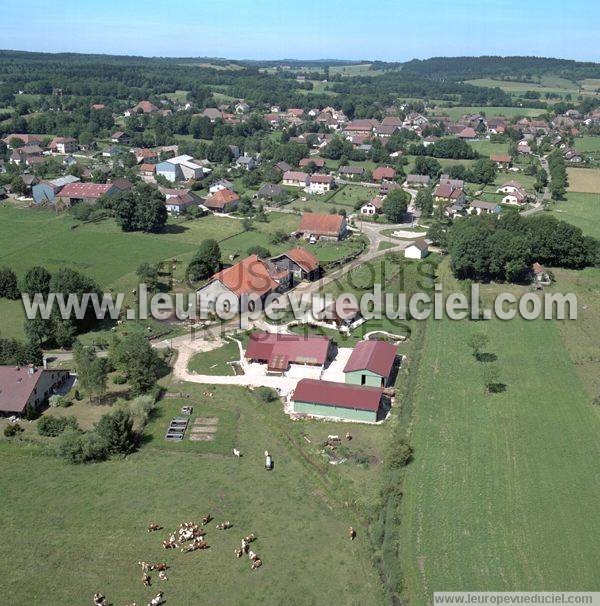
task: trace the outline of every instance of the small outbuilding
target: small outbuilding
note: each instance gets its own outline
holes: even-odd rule
[[[346,384],[376,387],[386,387],[392,375],[397,353],[397,346],[383,341],[375,340],[365,340],[358,343],[355,347],[344,369]]]
[[[421,259],[425,257],[429,254],[429,250],[427,241],[422,238],[416,240],[410,245],[405,249],[405,258],[414,259]]]

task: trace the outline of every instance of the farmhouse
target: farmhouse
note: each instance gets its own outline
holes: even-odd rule
[[[213,275],[206,284],[196,292],[200,298],[201,308],[208,311],[236,312],[240,310],[242,302],[248,302],[248,307],[251,312],[255,305],[251,298],[256,297],[263,300],[272,292],[284,292],[289,289],[292,283],[292,276],[289,271],[279,269],[270,261],[261,259],[256,255],[251,255],[245,259]]]
[[[374,182],[387,181],[391,181],[395,178],[396,172],[394,168],[388,167],[378,167],[373,170],[372,177]]]
[[[335,183],[334,178],[330,175],[314,174],[310,175],[308,189],[307,187],[307,192],[313,194],[323,194],[329,191],[334,187]]]
[[[78,147],[76,139],[69,137],[56,137],[50,142],[49,148],[52,152],[60,154],[66,154],[73,153],[77,151]]]
[[[286,186],[299,187],[304,188],[309,185],[309,176],[307,173],[296,171],[286,171],[283,175],[282,180],[282,184]]]
[[[340,215],[336,215],[315,213],[303,213],[298,232],[309,238],[318,238],[339,240],[345,238],[347,231],[347,225],[346,218]]]
[[[339,175],[346,177],[362,177],[365,171],[363,167],[359,166],[340,166],[339,171]]]
[[[330,338],[323,336],[310,336],[276,333],[256,332],[251,334],[245,353],[245,358],[251,362],[267,364],[267,372],[281,374],[287,371],[292,364],[313,366],[323,368],[332,356],[332,344]]]
[[[357,343],[344,369],[346,383],[356,385],[375,387],[386,387],[392,374],[397,354],[397,347],[392,344],[376,340],[365,340]]]
[[[62,370],[52,370],[38,369],[32,365],[27,367],[11,366],[0,366],[0,416],[20,415],[41,410],[47,402],[48,398],[68,380],[70,371]]]
[[[304,158],[300,160],[299,165],[302,169],[312,164],[316,167],[320,169],[324,168],[325,164],[325,159],[317,157],[310,158]]]
[[[490,160],[495,163],[499,168],[504,169],[508,169],[512,162],[512,157],[508,154],[490,154]]]
[[[302,379],[298,383],[292,395],[294,413],[319,417],[334,418],[352,421],[375,422],[382,403],[383,388],[367,387],[310,379]]]
[[[429,186],[431,179],[429,175],[409,174],[406,178],[406,185],[414,187],[425,187]]]
[[[416,240],[405,249],[405,258],[414,259],[421,259],[427,256],[429,252],[427,241],[423,238]]]
[[[291,272],[295,280],[314,280],[319,277],[321,268],[318,259],[311,253],[302,247],[297,247],[271,259],[272,263],[279,269],[286,270]]]
[[[203,203],[205,207],[214,212],[225,213],[233,211],[238,206],[240,198],[236,193],[229,189],[225,188],[219,190],[205,198]]]

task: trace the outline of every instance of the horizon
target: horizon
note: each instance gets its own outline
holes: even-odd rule
[[[275,0],[205,0],[199,8],[195,0],[179,0],[176,13],[157,0],[147,0],[141,13],[137,5],[115,0],[106,0],[102,5],[89,5],[72,0],[63,0],[57,5],[48,6],[44,0],[32,0],[26,4],[12,0],[5,0],[3,9],[4,35],[3,45],[17,51],[138,56],[152,58],[225,58],[238,61],[285,61],[281,57],[297,61],[364,61],[367,55],[371,61],[402,62],[433,57],[482,56],[537,56],[596,62],[600,60],[596,33],[600,24],[600,7],[583,0],[575,0],[568,5],[555,1],[532,0],[527,7],[534,19],[524,20],[520,1],[507,0],[500,6],[482,6],[474,0],[460,0],[451,6],[441,0],[427,0],[421,5],[407,9],[392,0],[384,0],[375,8],[356,0],[333,0],[325,6],[312,2],[283,7]],[[47,32],[64,26],[69,25],[67,41],[58,43]],[[281,39],[286,39],[286,47],[282,48]]]
[[[503,54],[446,55],[437,55],[408,58],[404,60],[387,60],[364,57],[355,59],[344,57],[323,57],[317,58],[295,57],[271,57],[261,58],[251,57],[235,58],[227,56],[209,55],[162,55],[103,52],[72,51],[66,50],[44,51],[15,48],[0,48],[0,53],[8,53],[12,52],[38,54],[95,56],[140,58],[147,59],[202,60],[228,61],[238,63],[283,63],[287,62],[304,63],[324,63],[333,62],[359,64],[370,64],[378,61],[391,64],[395,63],[404,64],[413,61],[426,61],[434,59],[447,59],[491,57],[501,59],[522,57],[599,64],[600,60],[584,59],[579,59],[571,57],[552,55],[545,56],[537,55]]]

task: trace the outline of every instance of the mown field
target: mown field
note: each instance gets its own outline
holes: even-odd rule
[[[600,169],[582,168],[567,168],[569,184],[568,192],[594,193],[600,196]]]
[[[83,466],[69,466],[33,447],[0,442],[0,462],[4,529],[0,557],[11,564],[4,571],[3,594],[10,605],[90,603],[93,592],[102,590],[114,605],[136,602],[143,605],[161,589],[170,604],[201,604],[209,595],[214,604],[383,604],[379,581],[371,564],[363,528],[352,510],[340,507],[318,476],[285,436],[279,410],[257,402],[242,388],[211,388],[216,395],[208,402],[200,395],[205,386],[183,386],[193,397],[184,403],[195,405],[196,413],[230,417],[223,427],[225,454],[160,447],[162,427],[156,433],[150,426],[147,444],[138,453],[122,460]],[[217,531],[211,523],[208,527],[209,550],[187,554],[162,549],[160,544],[167,531],[185,520],[196,520],[209,511],[217,521],[230,520],[234,526],[229,531]],[[165,561],[171,566],[166,583],[153,576],[153,587],[142,587],[138,560]],[[243,536],[253,531],[259,537],[252,547],[264,561],[261,569],[252,572],[248,558],[236,559],[233,552]],[[265,472],[263,452],[267,447],[273,455],[276,467],[272,473]],[[357,540],[350,543],[345,532],[351,523],[360,530]],[[165,531],[147,534],[146,527],[151,520],[165,526]],[[239,460],[228,453],[234,444],[246,455]],[[178,407],[182,402],[174,402],[167,406]],[[174,411],[164,410],[167,417]]]
[[[479,113],[484,113],[487,117],[502,116],[509,118],[516,116],[524,116],[529,117],[538,116],[544,112],[544,109],[530,108],[510,107],[488,106],[460,106],[451,108],[443,107],[436,107],[434,111],[449,115],[450,119],[457,120],[466,114]]]
[[[582,193],[568,192],[566,201],[557,202],[552,207],[552,211],[557,218],[568,222],[582,229],[585,234],[600,238],[600,194]]]
[[[579,85],[572,81],[556,76],[542,76],[537,82],[517,81],[508,81],[499,79],[487,78],[483,78],[472,80],[468,80],[467,83],[477,86],[499,88],[507,92],[517,95],[530,91],[536,91],[542,93],[556,93],[562,96],[569,94],[576,96],[579,92]]]
[[[600,550],[596,538],[600,532],[600,513],[597,506],[600,496],[600,418],[557,325],[546,321],[475,322],[430,321],[414,397],[414,415],[411,441],[415,450],[415,461],[409,466],[404,486],[400,546],[407,596],[412,604],[430,604],[434,590],[547,590],[551,589],[600,590]],[[490,338],[486,352],[496,355],[505,392],[492,395],[484,394],[481,363],[475,360],[467,343],[468,336],[482,330]],[[444,270],[443,276],[447,290],[455,288]],[[560,330],[572,330],[566,323]]]

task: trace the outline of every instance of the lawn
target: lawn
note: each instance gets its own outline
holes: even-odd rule
[[[220,375],[236,375],[229,362],[234,362],[239,360],[239,348],[237,342],[233,341],[229,341],[224,345],[216,349],[206,352],[199,352],[192,357],[188,365],[188,370],[197,374]]]
[[[328,483],[304,459],[285,434],[278,405],[260,405],[242,388],[215,388],[216,397],[209,405],[201,401],[197,386],[182,386],[193,396],[184,402],[198,405],[197,413],[218,414],[220,424],[225,413],[236,415],[237,429],[225,442],[237,444],[244,454],[243,458],[154,447],[154,440],[161,440],[159,428],[140,452],[124,459],[86,466],[69,466],[42,452],[38,447],[0,442],[2,501],[0,509],[4,522],[4,539],[0,548],[2,558],[11,562],[3,578],[3,592],[13,606],[48,603],[71,604],[88,603],[94,591],[103,591],[113,604],[145,603],[162,589],[169,604],[201,604],[209,597],[214,604],[383,604],[380,585],[365,542],[366,531],[355,514],[332,497]],[[160,545],[168,530],[176,528],[182,520],[196,520],[209,511],[217,521],[230,520],[235,527],[222,533],[209,524],[207,538],[211,549],[190,554],[164,550]],[[171,567],[168,581],[162,584],[153,573],[153,588],[145,589],[140,582],[139,560],[167,562]],[[259,539],[252,546],[264,561],[261,570],[251,571],[248,559],[237,560],[233,553],[242,536],[253,531]],[[271,473],[264,471],[264,448],[273,454],[276,469]],[[351,523],[359,530],[358,539],[350,544],[345,531]],[[145,532],[150,520],[162,524],[166,530],[156,533]],[[179,407],[180,401],[164,405],[166,416],[172,413],[168,406]]]
[[[564,587],[574,590],[600,590],[600,554],[597,537],[600,532],[600,517],[597,505],[600,498],[600,418],[594,410],[573,361],[565,349],[557,325],[546,321],[477,322],[430,321],[413,400],[414,409],[411,442],[415,450],[415,461],[407,468],[400,532],[401,559],[407,596],[412,604],[431,604],[433,591],[486,590],[490,591],[541,590]],[[493,395],[484,395],[480,363],[474,359],[466,341],[474,331],[484,331],[490,339],[487,351],[496,354],[506,392]],[[445,279],[445,288],[454,290],[451,280]]]
[[[600,195],[596,194],[567,192],[567,201],[561,202],[556,202],[552,207],[552,211],[557,218],[568,222],[581,228],[585,234],[600,238]]]
[[[568,168],[567,171],[569,183],[569,192],[589,193],[593,193],[600,196],[600,169],[572,168]]]

